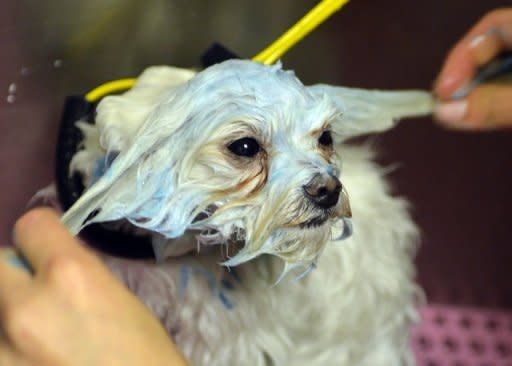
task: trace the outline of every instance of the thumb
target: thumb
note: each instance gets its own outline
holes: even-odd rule
[[[439,102],[435,109],[434,115],[440,124],[452,129],[471,130],[489,130],[508,127],[512,127],[512,86],[505,84],[490,84],[480,86],[471,92],[465,99]]]

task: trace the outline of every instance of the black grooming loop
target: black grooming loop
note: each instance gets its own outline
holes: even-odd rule
[[[82,183],[81,176],[77,173],[71,175],[69,170],[71,161],[76,152],[80,149],[83,138],[82,132],[75,126],[78,120],[94,125],[97,103],[88,102],[83,94],[79,96],[70,96],[66,98],[58,134],[56,157],[56,186],[60,203],[64,211],[70,208],[79,198],[83,193],[85,188]],[[108,230],[101,224],[93,224],[86,227],[82,232],[85,239],[94,247],[105,253],[116,256],[135,259],[145,259],[154,258],[154,252],[150,240],[146,237],[139,237],[119,231]],[[219,44],[216,43],[202,55],[201,62],[204,68],[229,59],[238,58],[235,54]]]

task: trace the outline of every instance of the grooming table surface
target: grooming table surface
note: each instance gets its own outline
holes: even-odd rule
[[[421,323],[413,328],[411,339],[417,360],[417,366],[512,366],[512,311],[503,311],[470,307],[459,307],[443,305],[430,305],[421,309]]]

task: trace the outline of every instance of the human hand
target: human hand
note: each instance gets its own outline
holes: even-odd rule
[[[495,10],[487,14],[458,42],[450,52],[434,87],[434,93],[442,101],[436,109],[435,116],[440,123],[453,128],[471,130],[485,130],[503,127],[512,126],[512,84],[500,84],[496,83],[482,85],[476,88],[464,99],[453,99],[454,94],[471,81],[479,67],[487,63],[505,50],[512,50],[512,8],[504,8]]]
[[[15,225],[15,245],[31,265],[33,273],[19,267],[11,249],[0,251],[0,366],[36,365],[40,366],[141,365],[186,365],[162,326],[142,303],[119,283],[95,255],[80,244],[61,224],[57,215],[49,209],[36,209],[23,216]]]

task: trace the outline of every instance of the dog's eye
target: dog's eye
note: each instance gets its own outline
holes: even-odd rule
[[[333,143],[332,136],[330,131],[324,131],[320,137],[319,136],[318,142],[322,145],[327,146],[331,146]]]
[[[233,142],[229,146],[228,144],[228,149],[235,154],[239,156],[252,157],[256,155],[260,151],[260,147],[258,143],[255,139],[246,137],[247,138],[242,138]]]

